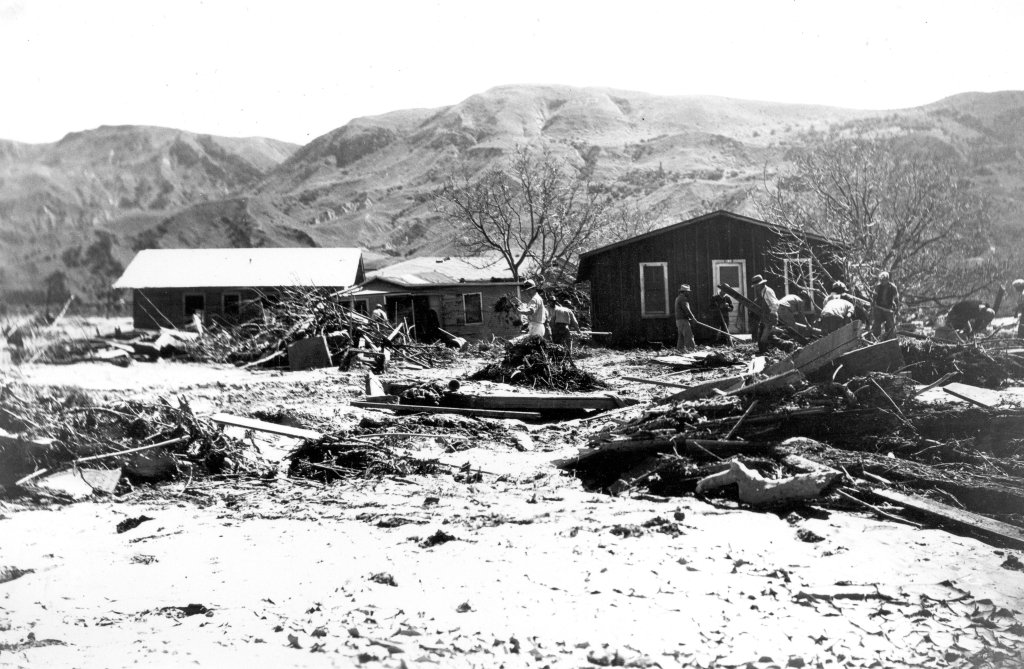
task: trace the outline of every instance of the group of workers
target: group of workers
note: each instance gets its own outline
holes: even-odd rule
[[[545,337],[550,331],[550,337],[553,343],[565,346],[569,354],[572,355],[572,343],[571,330],[582,331],[575,314],[565,301],[553,296],[549,297],[554,309],[549,311],[546,306],[543,293],[534,281],[528,280],[523,283],[522,289],[528,299],[519,308],[519,313],[525,315],[527,319],[527,336]]]
[[[811,296],[803,289],[779,298],[762,275],[755,275],[751,281],[755,303],[760,314],[750,314],[757,319],[753,333],[759,352],[764,353],[769,349],[774,329],[780,325],[809,334],[817,333],[828,334],[855,320],[870,321],[872,334],[877,340],[888,339],[895,335],[901,293],[884,270],[879,275],[869,300],[852,295],[844,282],[835,280],[824,300],[818,317],[812,324],[807,315],[813,305]],[[964,300],[955,304],[945,315],[945,324],[960,336],[969,338],[988,327],[996,314],[988,304],[977,300]],[[678,335],[676,347],[683,352],[696,349],[692,327],[698,323],[690,306],[690,285],[684,284],[679,287],[674,310]],[[723,289],[711,299],[710,330],[729,340],[728,314],[733,310],[733,304]],[[1012,282],[1017,298],[1018,337],[1024,338],[1024,278]]]

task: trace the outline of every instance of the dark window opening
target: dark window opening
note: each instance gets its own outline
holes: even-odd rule
[[[225,317],[236,319],[239,317],[241,309],[241,303],[240,294],[236,293],[228,293],[223,295],[223,313]]]
[[[187,319],[191,318],[194,312],[205,312],[205,296],[201,294],[186,294],[184,297],[184,314]]]
[[[482,293],[463,294],[465,317],[465,322],[467,325],[474,324],[479,324],[483,322],[482,313]]]

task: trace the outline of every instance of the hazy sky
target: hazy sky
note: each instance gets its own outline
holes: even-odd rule
[[[713,94],[741,98],[877,109],[916,106],[959,92],[1024,89],[1021,49],[1024,1],[740,0],[595,1],[519,0],[508,2],[409,0],[235,2],[228,0],[0,0],[0,138],[37,142],[55,141],[66,133],[107,124],[149,124],[230,136],[263,135],[302,144],[355,118],[403,108],[444,106],[500,84],[549,83],[620,88],[669,95]]]

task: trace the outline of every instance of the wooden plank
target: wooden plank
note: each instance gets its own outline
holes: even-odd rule
[[[292,427],[224,413],[217,413],[209,418],[215,423],[231,425],[248,429],[291,437],[302,439],[315,440],[324,437],[323,433],[312,430]]]
[[[530,411],[585,410],[589,409],[606,410],[624,406],[624,401],[611,393],[579,395],[570,395],[549,393],[541,394],[511,393],[497,393],[477,394],[460,393],[450,395],[449,399],[459,407],[519,411]],[[630,402],[636,404],[636,400]]]
[[[689,388],[691,385],[681,383],[656,379],[649,379],[641,377],[628,376],[620,377],[620,378],[625,381],[678,388]]]
[[[708,397],[715,394],[715,390],[731,390],[740,387],[744,381],[746,377],[742,375],[736,375],[711,380],[700,383],[672,395],[658,402],[658,404],[680,401],[686,401]]]
[[[380,379],[373,372],[367,372],[365,379],[365,394],[368,396],[377,396],[386,394],[384,386]]]
[[[753,394],[765,392],[770,392],[801,381],[804,377],[802,373],[798,370],[794,369],[768,378],[750,385],[735,389],[726,393],[729,395],[738,395]]]
[[[874,489],[872,494],[894,504],[900,505],[918,514],[939,522],[941,525],[967,533],[987,543],[1019,549],[1024,549],[1024,529],[922,497],[907,495],[884,489]]]
[[[1000,404],[1002,400],[1001,394],[997,391],[991,390],[956,382],[944,386],[943,390],[947,393],[955,397],[984,408],[992,408]]]
[[[805,375],[809,375],[823,367],[833,360],[862,346],[860,321],[854,321],[821,338],[806,345],[777,363],[769,366],[765,369],[765,374],[773,376],[794,368],[799,370]]]
[[[901,353],[898,340],[891,339],[880,343],[863,347],[842,355],[835,360],[836,365],[842,365],[842,373],[848,377],[862,375],[872,371],[883,372],[893,372],[906,366]]]
[[[523,420],[538,420],[542,415],[538,412],[512,411],[503,411],[483,409],[410,405],[355,401],[350,405],[361,408],[418,413],[448,413],[478,417],[503,418],[511,418]]]

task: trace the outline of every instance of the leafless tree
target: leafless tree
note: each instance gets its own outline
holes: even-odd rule
[[[520,145],[512,153],[507,166],[491,168],[478,178],[453,174],[447,179],[437,198],[442,212],[456,225],[458,246],[468,254],[497,253],[503,258],[517,282],[523,276],[526,266],[531,273],[551,277],[570,272],[580,252],[588,247],[607,220],[611,205],[607,196],[594,194],[584,174],[546,149],[539,152]]]
[[[874,284],[879,271],[888,271],[901,288],[906,304],[936,303],[972,295],[991,285],[1000,268],[989,241],[991,205],[964,174],[960,158],[946,145],[904,137],[842,137],[831,135],[815,146],[790,156],[794,167],[765,188],[757,204],[762,218],[788,232],[786,241],[774,250],[777,257],[815,257],[815,246],[807,235],[819,235],[832,241],[840,251],[827,259],[841,268],[845,279],[866,292]],[[827,269],[829,262],[816,262],[816,269]]]

